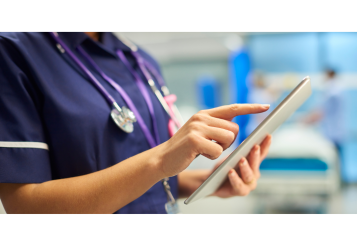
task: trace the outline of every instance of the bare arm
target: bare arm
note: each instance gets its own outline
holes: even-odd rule
[[[39,184],[0,184],[0,197],[5,208],[8,213],[113,213],[141,195],[157,182],[164,177],[156,161],[159,161],[155,154],[156,148],[144,152],[115,165],[106,169],[86,175],[75,177],[50,181]]]

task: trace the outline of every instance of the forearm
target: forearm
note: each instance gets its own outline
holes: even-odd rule
[[[21,186],[14,186],[14,184],[1,184],[2,190],[7,186],[12,186],[13,190],[2,194],[1,198],[8,213],[112,213],[139,197],[155,184],[163,178],[160,166],[156,161],[160,161],[155,157],[158,153],[151,149],[128,159],[109,168],[93,173],[77,177],[49,181],[39,184],[29,184]]]
[[[204,169],[200,170],[186,170],[182,172],[178,175],[179,195],[180,198],[185,198],[191,195],[206,179],[210,175],[212,171],[207,169]]]

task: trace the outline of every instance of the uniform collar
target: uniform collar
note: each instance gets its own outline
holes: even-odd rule
[[[127,46],[114,35],[113,33],[109,32],[103,32],[101,38],[102,36],[102,45],[108,49],[116,51],[119,50],[126,51],[130,51],[130,48]]]
[[[84,42],[94,44],[111,54],[116,56],[116,51],[119,50],[126,51],[130,51],[130,48],[128,47],[117,38],[113,33],[109,32],[102,32],[101,38],[101,42],[97,42],[93,40],[87,35],[83,32],[61,32],[59,33],[58,33],[65,43],[73,49],[76,49],[78,46],[83,44]]]
[[[91,38],[88,36],[83,32],[60,32],[58,33],[60,37],[70,48],[74,49],[85,41],[86,40]]]

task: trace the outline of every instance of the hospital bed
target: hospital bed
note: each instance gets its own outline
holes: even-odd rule
[[[322,213],[326,212],[326,204],[328,200],[339,188],[340,181],[338,156],[334,145],[313,128],[302,125],[294,124],[284,126],[277,130],[273,135],[273,141],[268,155],[261,165],[261,176],[256,189],[252,194],[259,196],[260,205],[255,212],[261,213],[272,212],[271,207],[277,210],[296,213],[310,211],[314,213]]]

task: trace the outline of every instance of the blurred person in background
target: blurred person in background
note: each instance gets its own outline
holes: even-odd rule
[[[344,111],[343,96],[343,92],[344,90],[342,84],[336,75],[336,71],[332,69],[327,69],[325,72],[325,83],[324,83],[322,100],[318,107],[317,107],[303,120],[305,123],[312,124],[319,122],[323,133],[329,140],[333,142],[335,146],[338,153],[339,157],[341,157],[341,146],[345,136],[346,131],[343,120]]]
[[[230,120],[239,115],[263,112],[269,110],[269,105],[253,104],[229,105],[202,111],[193,116],[170,138],[170,123],[173,119],[164,108],[156,93],[165,95],[164,84],[159,91],[155,91],[151,84],[160,85],[160,70],[156,61],[143,50],[124,40],[120,40],[111,33],[88,32],[84,33],[73,32],[69,33],[0,33],[0,198],[7,213],[176,213],[176,199],[191,195],[214,170],[185,170],[200,153],[213,161],[236,140],[239,126]],[[236,168],[229,171],[227,181],[212,195],[220,197],[243,196],[255,188],[260,175],[259,166],[267,154],[272,139],[269,134],[260,145],[255,145],[247,158],[242,158]]]

